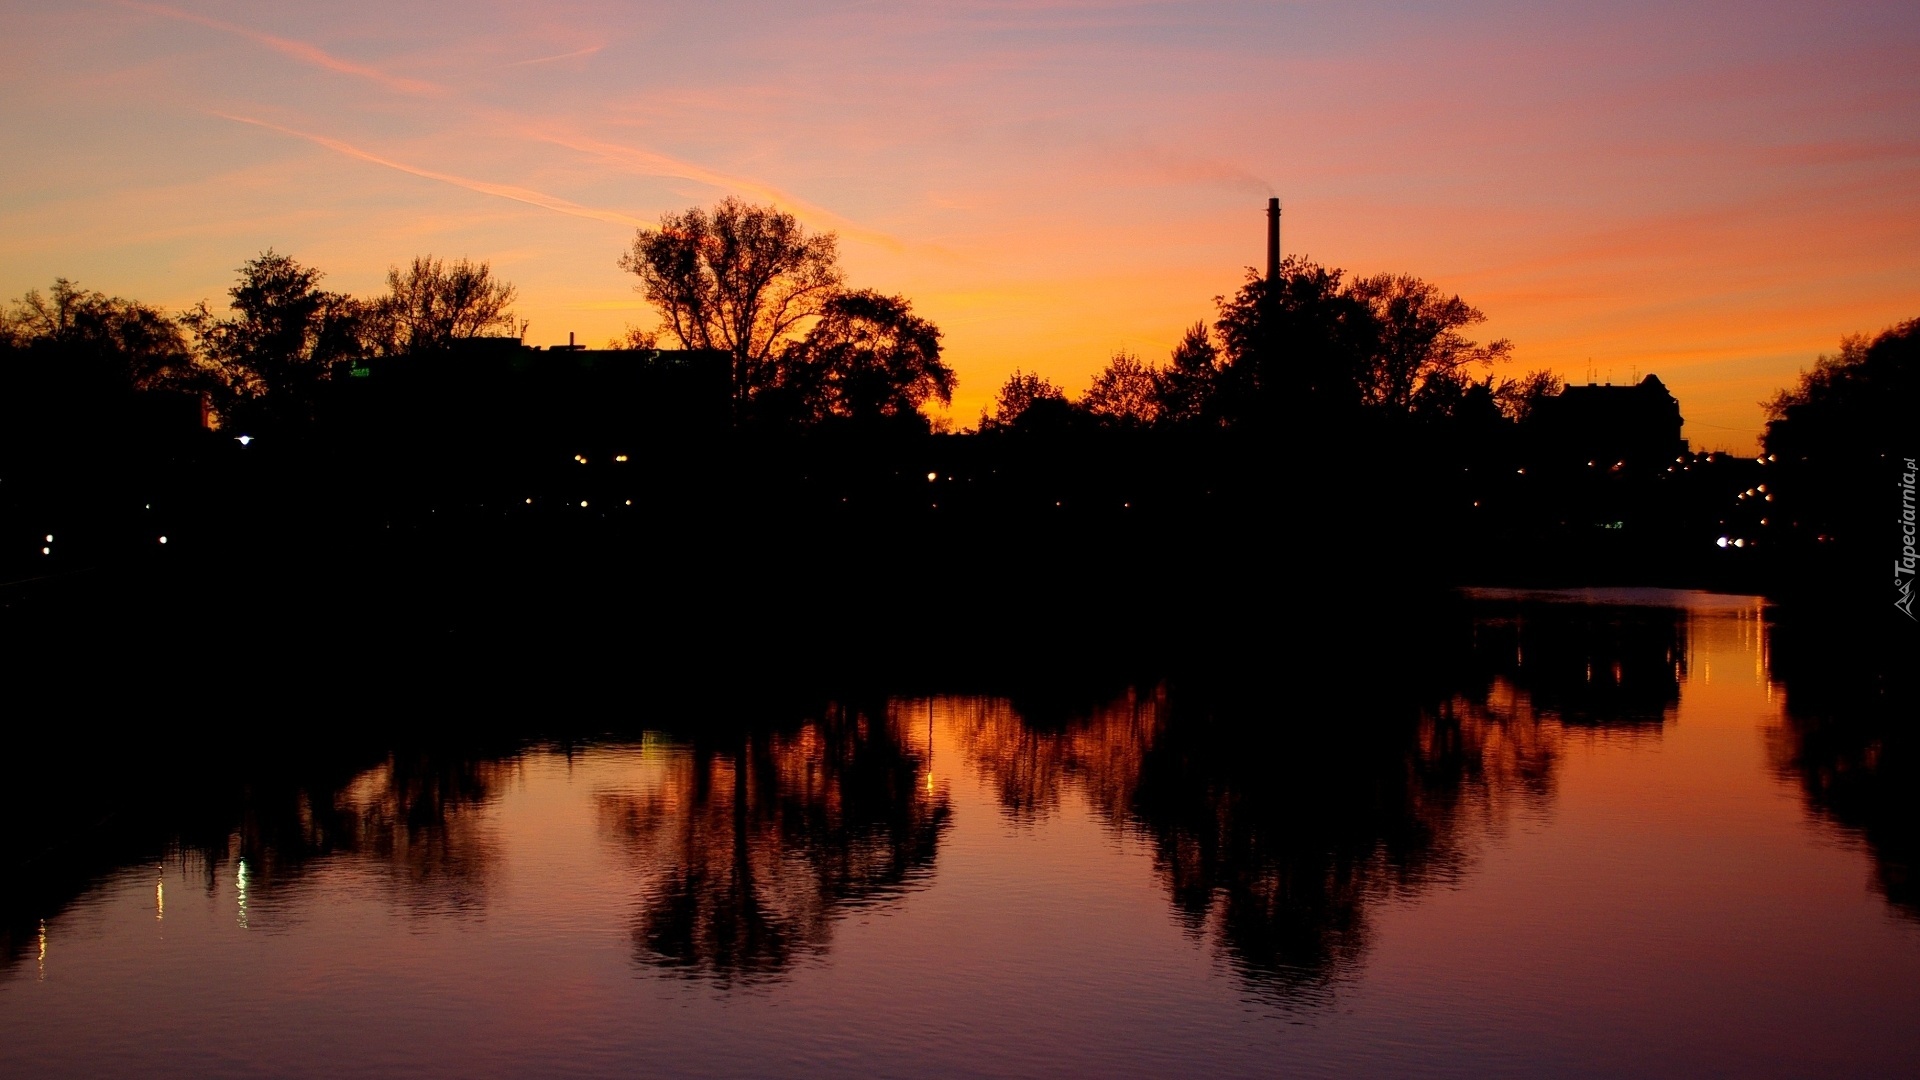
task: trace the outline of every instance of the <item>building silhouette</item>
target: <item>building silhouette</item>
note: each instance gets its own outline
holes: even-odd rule
[[[1678,402],[1656,375],[1650,374],[1636,385],[1593,384],[1567,387],[1560,395],[1542,400],[1527,421],[1535,456],[1548,461],[1591,463],[1605,466],[1666,463],[1687,452],[1687,443],[1681,434],[1684,421]]]
[[[614,445],[717,434],[731,426],[731,380],[728,354],[712,350],[588,349],[572,344],[541,349],[512,338],[479,338],[458,342],[447,351],[368,360],[356,364],[339,384],[335,416],[365,431],[400,431],[521,444]]]

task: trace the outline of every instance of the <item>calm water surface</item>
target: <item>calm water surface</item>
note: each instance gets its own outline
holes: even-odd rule
[[[400,754],[331,785],[262,796],[238,821],[182,827],[168,848],[109,873],[14,940],[0,967],[0,1075],[28,1076],[681,1075],[1555,1075],[1911,1076],[1920,1065],[1920,909],[1908,883],[1909,827],[1874,817],[1878,734],[1793,710],[1758,600],[1671,593],[1481,594],[1452,676],[1395,707],[1277,684],[1229,699],[1162,683],[1076,700],[942,696],[835,703],[788,722],[529,746],[455,758]]]

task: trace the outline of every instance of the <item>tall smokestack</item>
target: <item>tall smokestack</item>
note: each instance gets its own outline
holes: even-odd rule
[[[1280,270],[1281,254],[1280,230],[1281,226],[1281,211],[1280,200],[1276,197],[1270,197],[1267,209],[1268,220],[1267,239],[1267,262],[1266,281],[1272,283],[1278,280]]]

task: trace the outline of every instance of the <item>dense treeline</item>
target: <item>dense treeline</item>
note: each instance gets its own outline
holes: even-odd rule
[[[1011,532],[1071,547],[1120,529],[1141,545],[1200,544],[1228,563],[1265,563],[1277,575],[1303,564],[1261,556],[1261,545],[1317,538],[1304,560],[1341,573],[1387,557],[1424,580],[1523,579],[1754,583],[1767,560],[1874,555],[1898,507],[1886,497],[1886,463],[1903,461],[1895,403],[1911,399],[1917,324],[1847,343],[1771,404],[1764,462],[1659,450],[1605,460],[1545,436],[1564,386],[1544,370],[1511,377],[1512,343],[1473,338],[1486,316],[1461,298],[1406,274],[1356,278],[1297,256],[1216,301],[1215,318],[1190,325],[1163,362],[1118,352],[1077,396],[1038,372],[1015,371],[979,417],[976,436],[952,437],[929,410],[952,402],[958,378],[943,356],[941,331],[904,297],[847,284],[833,234],[809,233],[791,214],[730,199],[641,228],[618,263],[661,319],[612,343],[640,367],[681,364],[649,385],[711,395],[713,404],[668,402],[621,430],[602,415],[628,406],[590,379],[506,380],[482,355],[555,373],[573,360],[522,349],[516,290],[485,263],[422,256],[390,269],[384,293],[361,299],[325,289],[321,271],[272,250],[242,264],[223,308],[204,302],[176,315],[62,280],[0,309],[0,451],[8,560],[52,556],[54,523],[91,522],[73,535],[159,532],[105,520],[156,504],[236,515],[232,486],[283,499],[276,516],[329,506],[329,523],[391,521],[424,507],[667,507],[719,535],[786,529],[794,558],[848,559],[847,573],[874,573],[834,529],[806,525],[857,511],[869,525],[937,512],[952,560],[979,561]],[[671,418],[716,413],[729,440],[686,442]],[[559,386],[597,419],[598,434],[570,430],[568,404],[525,400]],[[725,360],[711,381],[659,350]],[[235,436],[262,437],[271,449],[230,461]],[[692,506],[695,494],[728,507],[726,522]],[[1013,554],[978,573],[1020,573]],[[1048,533],[1077,513],[1081,532]]]
[[[0,312],[0,387],[8,432],[33,438],[105,411],[116,411],[132,396],[190,396],[213,420],[272,427],[310,422],[319,388],[360,359],[444,351],[461,340],[525,329],[510,314],[515,288],[494,278],[488,264],[417,257],[406,270],[390,269],[387,294],[363,300],[321,288],[322,272],[271,250],[241,265],[224,313],[203,302],[174,317],[149,305],[90,291],[62,278],[45,294],[33,291]]]
[[[1493,373],[1513,352],[1506,340],[1481,345],[1464,334],[1485,315],[1419,278],[1390,274],[1347,282],[1342,271],[1291,257],[1275,282],[1250,277],[1234,297],[1218,299],[1217,320],[1191,326],[1162,367],[1119,352],[1076,401],[1038,373],[1015,372],[979,419],[982,431],[1062,431],[1076,428],[1237,427],[1350,417],[1365,410],[1438,422],[1487,423],[1516,419],[1560,385],[1544,371],[1509,380]],[[270,250],[242,265],[223,312],[204,302],[178,315],[58,280],[48,294],[30,293],[0,315],[8,401],[24,415],[48,405],[87,408],[128,393],[186,393],[201,399],[214,420],[283,427],[312,421],[321,386],[362,360],[446,352],[466,339],[523,336],[527,325],[511,311],[517,292],[486,264],[421,257],[389,271],[386,293],[367,299],[325,290],[322,271]],[[714,208],[667,215],[658,229],[641,229],[621,263],[662,317],[657,330],[630,330],[615,346],[725,351],[731,358],[736,420],[744,426],[794,430],[839,420],[927,429],[926,407],[951,403],[957,378],[942,356],[942,333],[900,296],[846,287],[833,234],[809,234],[791,215],[729,199]]]
[[[1003,384],[979,425],[986,431],[1054,430],[1090,426],[1130,429],[1311,426],[1318,431],[1370,418],[1484,426],[1516,422],[1564,385],[1544,370],[1509,379],[1495,373],[1496,366],[1512,359],[1512,343],[1503,339],[1482,345],[1464,332],[1486,319],[1482,311],[1418,278],[1390,274],[1347,281],[1344,272],[1290,256],[1272,281],[1250,274],[1235,296],[1217,298],[1217,321],[1189,326],[1164,366],[1156,366],[1127,351],[1117,352],[1077,400],[1039,373],[1017,372]]]

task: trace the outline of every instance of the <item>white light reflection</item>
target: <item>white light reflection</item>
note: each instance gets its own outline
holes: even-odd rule
[[[46,924],[44,919],[39,921],[38,932],[37,972],[39,981],[45,981],[45,967],[48,939]]]
[[[244,859],[237,860],[235,880],[237,899],[237,920],[242,929],[248,929],[247,888],[247,869]]]

